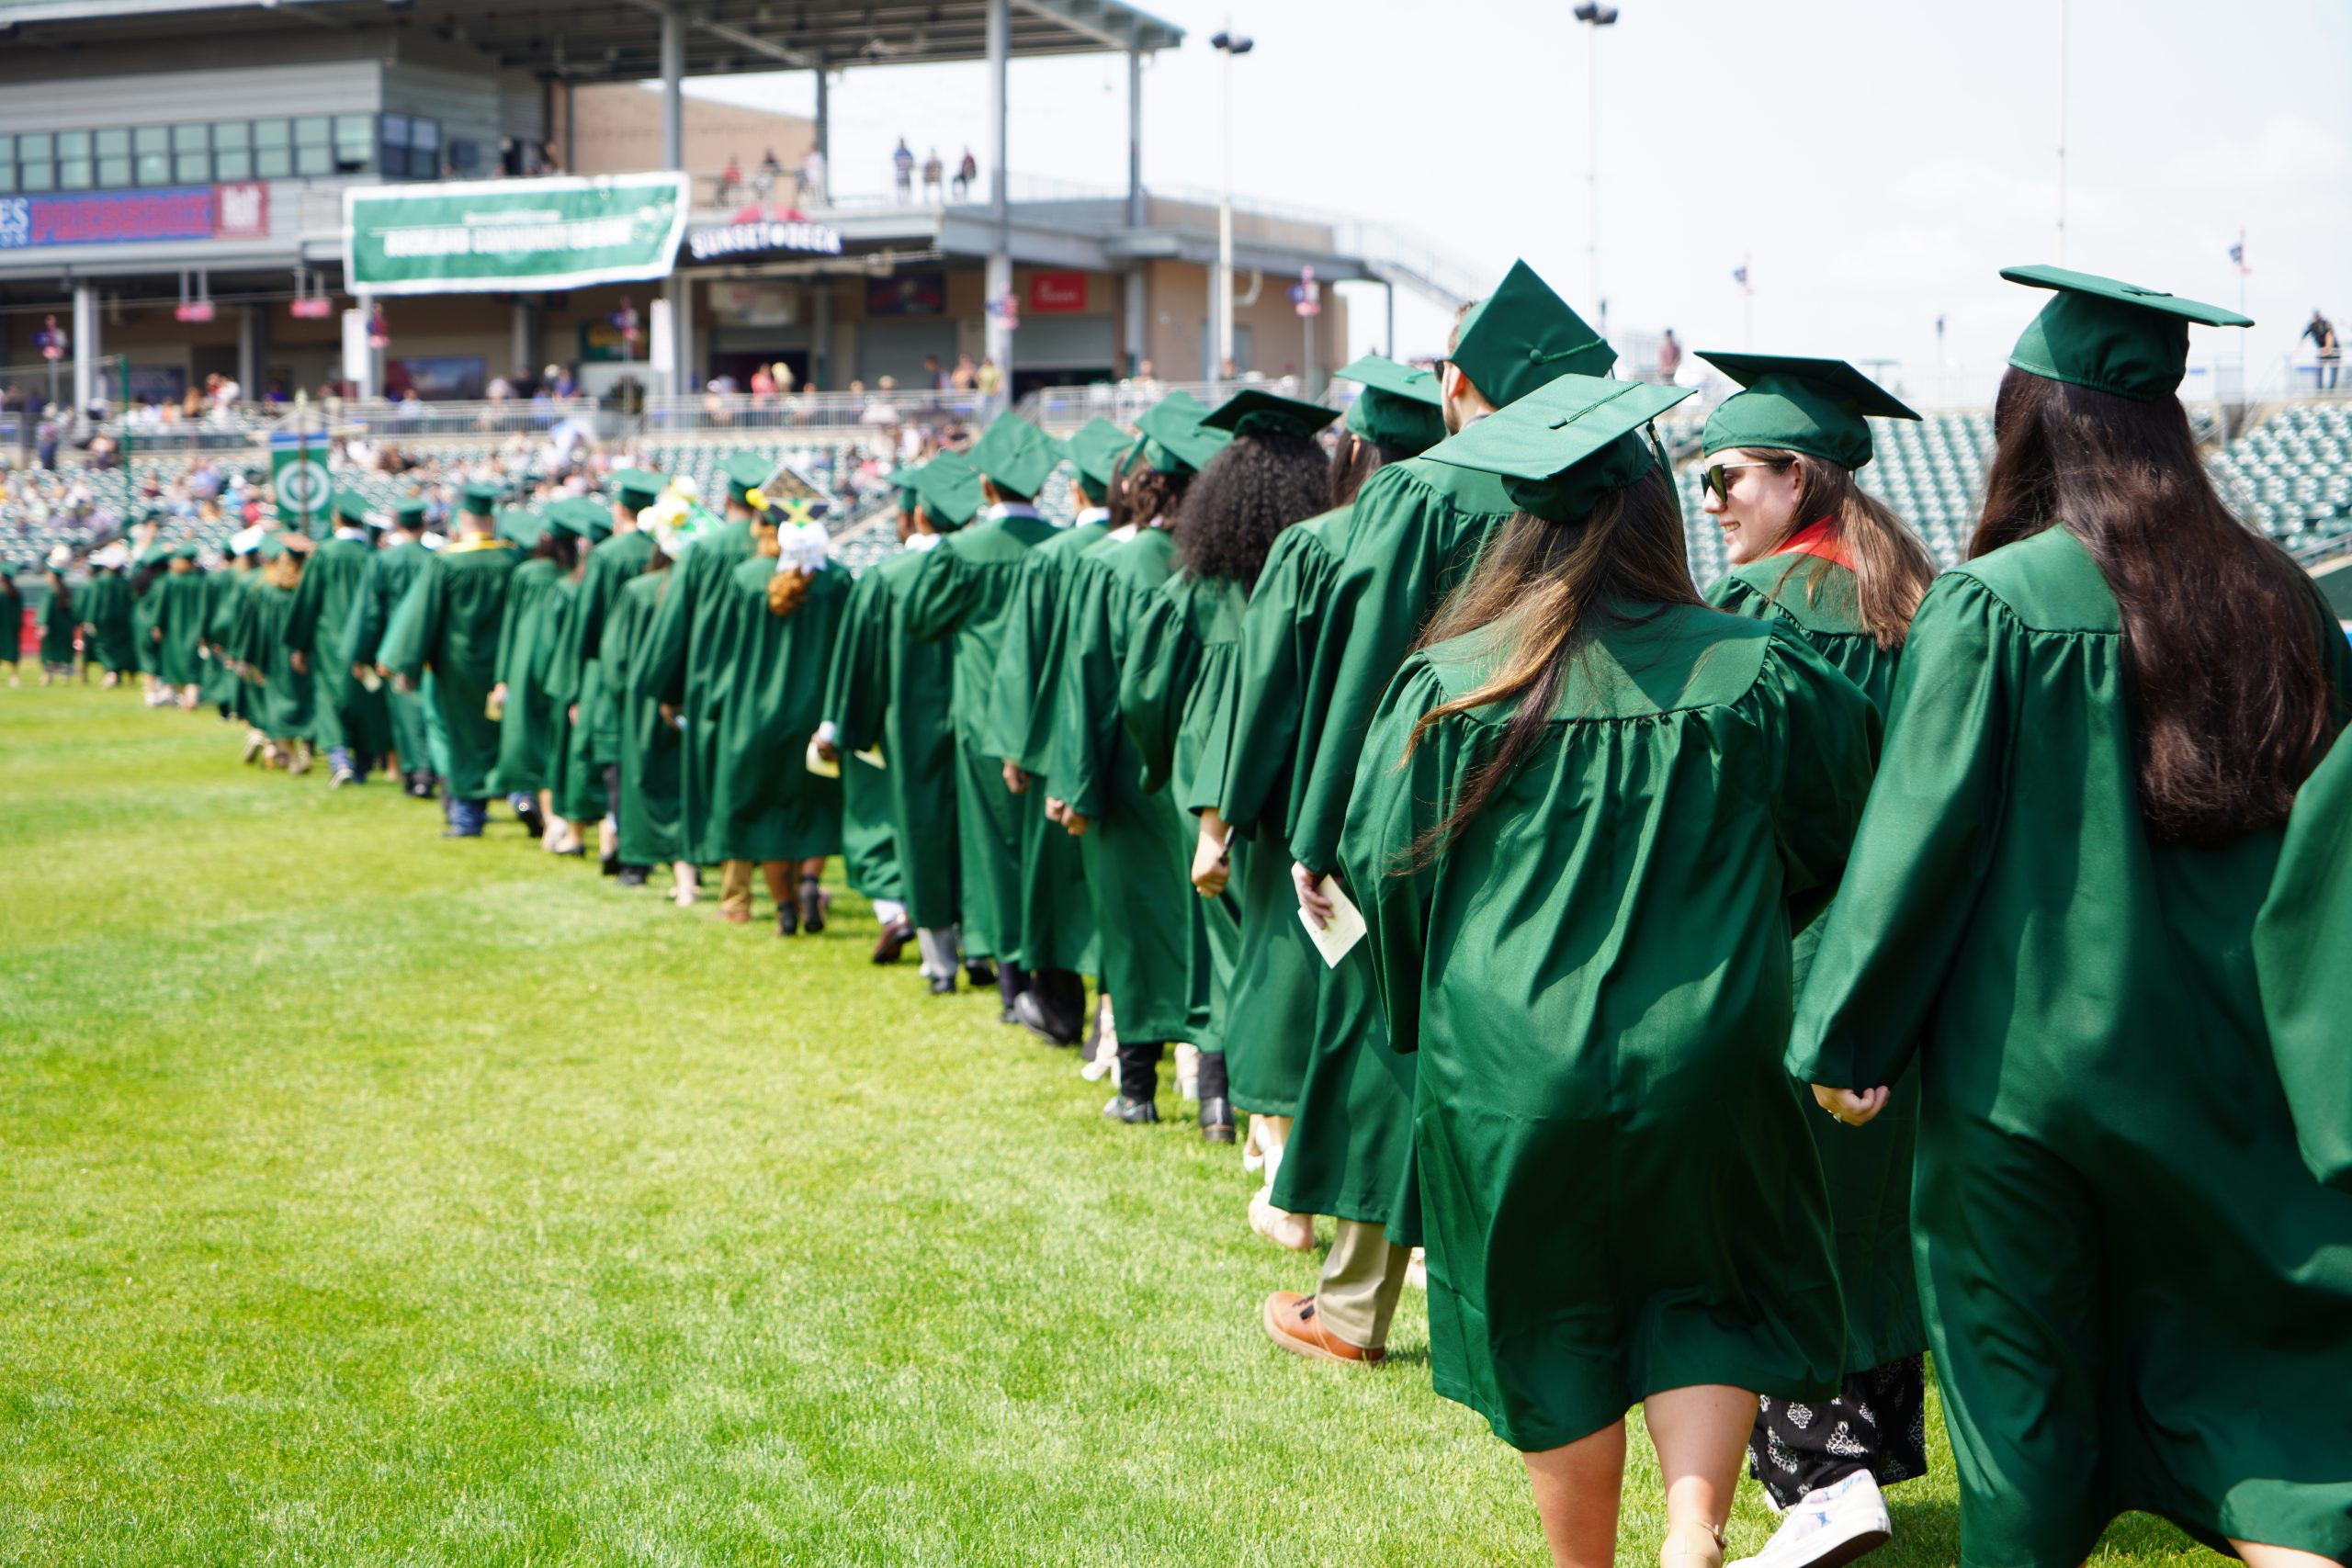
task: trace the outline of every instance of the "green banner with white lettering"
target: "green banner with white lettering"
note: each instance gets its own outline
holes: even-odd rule
[[[603,282],[665,277],[672,272],[688,216],[689,182],[684,172],[590,177],[560,177],[347,188],[345,193],[345,287],[356,294],[391,295],[564,288]]]

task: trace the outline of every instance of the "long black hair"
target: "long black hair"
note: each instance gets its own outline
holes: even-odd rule
[[[1215,456],[1194,479],[1183,498],[1175,533],[1182,568],[1193,576],[1237,581],[1246,591],[1253,588],[1275,536],[1287,526],[1323,509],[1327,465],[1317,440],[1289,432],[1241,434]]]
[[[1995,412],[1996,451],[1988,470],[1984,512],[1969,548],[1972,558],[2059,525],[2079,539],[2118,601],[2131,681],[2140,806],[2147,829],[2158,840],[2214,845],[2285,820],[2295,794],[2338,728],[2319,643],[2326,621],[2310,580],[2276,545],[2256,534],[2228,509],[2202,465],[2184,408],[2172,397],[2144,402],[2011,369],[2002,383]]]

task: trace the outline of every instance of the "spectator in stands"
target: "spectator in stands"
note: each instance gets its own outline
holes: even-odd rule
[[[763,400],[773,395],[776,389],[774,376],[765,364],[755,367],[750,379],[749,391],[755,400]]]
[[[57,453],[62,429],[55,404],[45,405],[36,431],[36,444],[38,466],[44,470],[55,470],[57,467]]]
[[[968,199],[978,173],[978,162],[968,145],[964,152],[954,179],[954,193],[956,200],[961,201]]]
[[[1683,350],[1672,328],[1665,329],[1659,346],[1657,356],[1657,369],[1659,379],[1669,386],[1675,383],[1683,355]]]
[[[933,355],[926,355],[922,362],[926,389],[936,391],[947,389],[948,379],[938,357]]]
[[[789,395],[794,389],[797,378],[791,367],[786,362],[776,361],[770,367],[770,373],[779,395]]]
[[[804,156],[799,172],[799,201],[801,205],[824,205],[828,203],[826,159],[822,150],[812,144]]]
[[[974,378],[974,389],[984,398],[994,398],[1002,387],[1002,371],[990,357],[984,356],[979,363]]]
[[[899,203],[908,205],[911,200],[915,158],[902,135],[891,156],[895,194]]]
[[[936,202],[943,198],[944,164],[934,145],[930,151],[922,164],[923,197],[926,202]]]
[[[950,385],[953,389],[967,391],[974,389],[977,384],[977,366],[969,354],[959,354],[956,367],[950,377]]]
[[[737,158],[731,152],[717,178],[714,194],[715,204],[723,207],[732,203],[741,186],[743,176]]]
[[[2309,338],[2316,349],[2315,389],[2324,391],[2336,389],[2340,365],[2341,350],[2336,329],[2316,306],[2312,319],[2299,336],[2299,341]]]
[[[755,200],[763,204],[783,171],[783,166],[771,148],[766,152],[752,177],[752,186]]]

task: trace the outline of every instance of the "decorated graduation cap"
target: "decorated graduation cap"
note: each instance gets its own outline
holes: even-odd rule
[[[2009,364],[2045,378],[2147,402],[2174,394],[2186,374],[2189,324],[2249,327],[2254,321],[2237,312],[2101,276],[2045,265],[2003,268],[2000,276],[2007,280],[2056,292],[2016,344]]]
[[[942,533],[952,532],[968,523],[985,501],[974,465],[961,454],[945,450],[914,472],[914,487],[933,527]]]
[[[1581,518],[1606,494],[1630,487],[1657,462],[1652,447],[1639,434],[1644,425],[1692,393],[1690,389],[1571,373],[1558,378],[1424,453],[1430,460],[1498,475],[1514,504],[1535,516],[1560,523]]]
[[[460,502],[462,510],[484,517],[495,517],[504,498],[504,487],[487,483],[469,483],[462,489]]]
[[[633,468],[614,471],[606,480],[613,501],[635,512],[652,506],[669,482],[666,476],[651,470]]]
[[[1129,437],[1113,422],[1099,416],[1091,419],[1064,443],[1069,457],[1088,493],[1098,499],[1108,491],[1120,460],[1131,445]]]
[[[526,549],[535,548],[547,531],[547,520],[537,512],[525,507],[505,507],[496,513],[496,536]]]
[[[1237,392],[1199,423],[1204,429],[1227,431],[1235,436],[1282,434],[1310,438],[1338,417],[1339,410],[1327,405],[1306,401],[1252,388]]]
[[[1003,490],[1024,496],[1035,496],[1062,457],[1057,445],[1031,422],[1009,412],[998,415],[968,454],[972,467]]]
[[[721,466],[729,500],[755,510],[763,510],[764,498],[759,495],[761,489],[775,472],[778,465],[774,459],[748,452],[729,456]],[[660,486],[653,491],[658,497]]]
[[[1921,416],[1843,360],[1702,351],[1699,355],[1747,389],[1724,400],[1707,420],[1701,443],[1705,455],[1736,448],[1783,449],[1818,457],[1852,471],[1867,465],[1874,453],[1867,418],[1919,420]]]
[[[1335,373],[1338,378],[1356,382],[1363,388],[1347,411],[1344,427],[1364,440],[1416,456],[1445,438],[1439,379],[1435,373],[1376,355],[1364,355]]]
[[[1232,440],[1231,432],[1204,426],[1209,412],[1196,398],[1179,390],[1169,394],[1136,421],[1143,458],[1153,469],[1169,474],[1187,474],[1203,467]]]
[[[369,523],[369,507],[366,497],[356,491],[338,486],[332,493],[330,508],[334,517],[354,525],[364,526]]]
[[[1615,351],[1522,261],[1517,261],[1493,293],[1475,306],[1463,321],[1455,348],[1448,358],[1496,408],[1505,407],[1564,373],[1603,378],[1616,359]]]

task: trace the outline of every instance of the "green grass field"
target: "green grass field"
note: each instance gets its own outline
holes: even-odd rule
[[[538,853],[502,810],[487,841],[442,842],[437,811],[379,785],[343,792],[239,766],[235,733],[210,716],[149,712],[131,693],[28,686],[0,695],[0,1562],[47,1564],[1535,1563],[1544,1559],[1520,1463],[1473,1416],[1430,1393],[1421,1303],[1408,1297],[1388,1367],[1368,1374],[1294,1360],[1263,1341],[1256,1304],[1268,1290],[1307,1287],[1313,1266],[1254,1239],[1242,1214],[1253,1180],[1180,1120],[1144,1131],[1109,1125],[1071,1059],[997,1023],[993,998],[930,998],[912,972],[870,967],[871,916],[844,897],[826,935],[780,942],[768,924],[734,928]],[[1953,1562],[1957,1512],[1939,1428],[1935,1478],[1896,1488],[1894,1565]],[[2134,1518],[2111,1531],[2100,1562],[2156,1562],[2207,1556],[2165,1525]],[[1622,1560],[1656,1561],[1656,1472],[1637,1442]],[[1760,1546],[1772,1523],[1749,1486],[1732,1527],[1734,1554]]]

